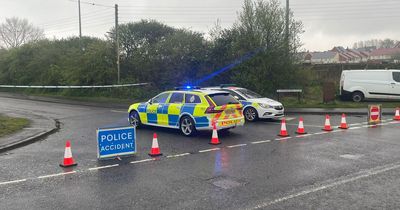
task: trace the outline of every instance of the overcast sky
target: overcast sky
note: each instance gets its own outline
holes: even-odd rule
[[[352,47],[354,42],[371,39],[381,39],[385,38],[400,39],[400,0],[338,0],[334,1],[318,0],[291,0],[291,8],[294,12],[296,19],[303,21],[305,32],[302,36],[303,48],[311,51],[318,50],[328,50],[335,46]],[[82,34],[101,37],[114,25],[114,4],[119,4],[120,22],[136,21],[145,18],[157,19],[169,25],[188,28],[206,33],[215,23],[218,18],[223,27],[230,27],[236,19],[237,13],[241,8],[244,0],[82,0],[81,6],[82,14]],[[3,22],[6,17],[16,17],[25,18],[37,26],[44,28],[47,37],[61,37],[78,35],[78,8],[76,0],[0,0],[1,4],[0,11],[0,21]],[[281,0],[283,7],[286,1]],[[85,3],[95,3],[95,6]]]

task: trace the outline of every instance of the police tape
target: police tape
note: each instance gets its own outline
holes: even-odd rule
[[[143,86],[150,84],[148,83],[138,83],[134,84],[130,84],[114,85],[103,85],[85,86],[43,86],[25,85],[0,85],[0,88],[27,88],[46,89],[81,89],[100,88],[111,88],[124,87]]]

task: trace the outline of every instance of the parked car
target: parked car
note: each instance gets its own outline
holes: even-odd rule
[[[350,99],[355,102],[360,102],[366,99],[400,99],[400,70],[346,70],[342,72],[340,83],[340,92],[341,98],[345,100]]]
[[[284,115],[284,107],[280,102],[264,97],[259,94],[252,91],[248,89],[240,87],[236,87],[232,85],[221,85],[218,87],[208,87],[204,89],[228,91],[231,95],[242,103],[244,116],[246,120],[251,122],[261,118],[264,119],[281,119]]]
[[[195,134],[197,130],[213,130],[213,122],[215,122],[218,129],[222,129],[226,130],[238,126],[242,126],[245,122],[242,111],[243,107],[238,100],[231,96],[228,92],[224,91],[206,90],[188,87],[183,88],[177,88],[177,90],[163,92],[146,102],[132,104],[129,108],[129,122],[135,126],[139,126],[143,124],[147,125],[179,129],[185,136],[189,136]]]

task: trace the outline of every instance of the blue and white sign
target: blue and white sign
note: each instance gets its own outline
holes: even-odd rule
[[[136,131],[134,127],[122,127],[120,128],[110,128],[100,129],[102,128],[97,129],[98,154],[98,158],[108,158],[125,155],[131,155],[136,153]]]

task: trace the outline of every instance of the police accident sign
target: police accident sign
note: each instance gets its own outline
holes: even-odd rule
[[[97,129],[98,155],[98,159],[105,158],[109,158],[119,156],[127,155],[131,155],[136,153],[136,131],[134,127],[122,127],[120,128],[107,128],[103,129],[101,128]]]

